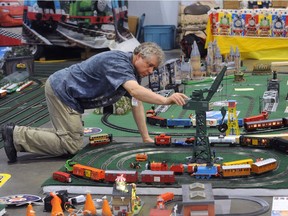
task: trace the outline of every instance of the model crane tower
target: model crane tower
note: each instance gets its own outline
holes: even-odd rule
[[[209,111],[209,103],[214,94],[216,93],[223,79],[225,73],[228,67],[225,65],[217,76],[209,89],[195,90],[192,93],[191,97],[188,101],[183,107],[183,109],[191,110],[195,110],[196,118],[196,132],[195,143],[192,152],[191,162],[212,164],[212,158],[207,131],[206,118],[206,111]],[[204,97],[204,93],[208,93],[205,99]]]

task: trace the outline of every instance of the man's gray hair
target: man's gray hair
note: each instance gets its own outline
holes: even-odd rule
[[[135,48],[133,53],[136,55],[139,54],[144,58],[150,60],[151,56],[155,56],[154,55],[158,58],[158,66],[164,64],[165,59],[165,55],[163,51],[160,46],[153,42],[145,42],[139,45],[139,46]]]

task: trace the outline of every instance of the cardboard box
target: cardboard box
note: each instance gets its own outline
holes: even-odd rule
[[[139,19],[139,17],[135,16],[128,16],[128,27],[130,32],[135,36],[136,36],[137,30]]]
[[[223,0],[223,9],[240,9],[241,7],[241,1],[229,0]]]
[[[275,8],[284,8],[288,7],[288,0],[284,0],[276,1],[273,0],[272,3],[272,7]]]

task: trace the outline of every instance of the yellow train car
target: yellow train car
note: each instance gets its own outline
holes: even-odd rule
[[[222,166],[236,165],[245,164],[250,164],[250,165],[254,162],[252,158],[251,160],[250,158],[248,159],[237,160],[233,161],[227,162],[222,163]]]
[[[90,135],[89,140],[90,145],[94,146],[103,144],[107,144],[111,142],[112,142],[113,137],[112,134],[108,134],[104,133],[102,134],[98,134]]]

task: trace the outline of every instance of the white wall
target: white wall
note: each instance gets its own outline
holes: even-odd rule
[[[196,0],[189,0],[191,1],[185,0],[149,0],[145,1],[141,0],[129,0],[128,3],[128,15],[131,16],[136,16],[140,17],[144,12],[146,15],[144,25],[173,25],[177,26],[178,8],[178,1],[182,2],[182,4],[189,5],[194,3],[197,2]],[[222,4],[222,0],[215,0],[215,1],[221,8]],[[202,1],[198,1],[200,2],[204,3],[205,1],[206,0]]]
[[[151,0],[146,1],[136,0],[130,0],[128,3],[128,15],[131,16],[136,16],[140,17],[144,12],[146,16],[145,15],[144,25],[173,25],[177,26],[178,6],[178,1],[166,0],[161,0],[157,1]]]

